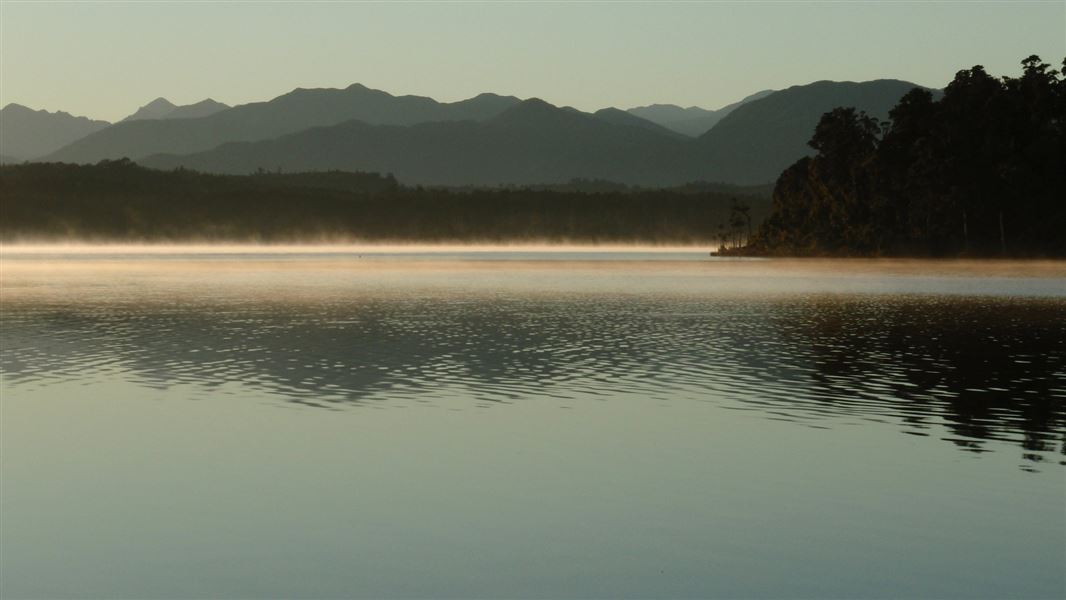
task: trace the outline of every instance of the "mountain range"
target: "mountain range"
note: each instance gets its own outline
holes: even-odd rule
[[[0,164],[8,164],[41,158],[93,133],[108,127],[112,124],[102,120],[94,120],[60,111],[54,112],[32,109],[12,102],[0,110]],[[230,107],[210,99],[193,104],[181,106],[173,104],[164,98],[157,98],[122,120],[122,122],[151,119],[186,119],[206,117]]]
[[[333,125],[355,119],[371,124],[390,125],[410,125],[427,122],[462,120],[480,120],[491,117],[520,100],[516,98],[485,94],[460,102],[440,103],[428,97],[412,96],[396,96],[358,84],[343,89],[298,89],[266,102],[244,104],[198,119],[137,120],[121,122],[79,140],[46,158],[51,161],[90,163],[105,159],[124,157],[138,159],[157,153],[187,154],[208,150],[228,142],[265,140],[315,127]]]
[[[663,133],[643,126],[614,123],[612,113],[606,118],[554,106],[538,99],[521,101],[492,118],[480,122],[471,120],[426,122],[411,126],[375,125],[353,120],[327,127],[313,128],[272,140],[225,144],[209,151],[187,155],[154,155],[138,161],[147,166],[166,169],[181,167],[202,171],[241,174],[259,169],[290,171],[319,170],[357,170],[393,173],[400,182],[413,184],[482,185],[565,182],[579,177],[649,185],[664,185],[682,180],[678,173],[681,143],[672,132]]]
[[[207,116],[174,117],[178,108],[163,99],[153,101],[124,121],[99,129],[41,158],[47,161],[85,163],[127,157],[154,168],[186,168],[219,173],[247,173],[262,169],[272,171],[337,170],[389,172],[407,184],[476,185],[561,183],[574,179],[600,179],[641,186],[674,185],[692,181],[718,181],[739,184],[760,184],[773,181],[785,167],[811,151],[806,145],[820,116],[838,106],[853,106],[883,120],[901,96],[916,85],[896,79],[855,83],[825,81],[755,94],[716,111],[658,105],[624,111],[610,107],[590,114],[570,107],[556,107],[542,100],[487,94],[456,102],[444,103],[422,96],[396,96],[355,83],[345,89],[297,89],[272,100],[228,107],[206,100]],[[714,123],[696,138],[685,133],[698,131],[692,122]]]
[[[139,158],[143,165],[165,169],[181,167],[202,171],[241,174],[261,169],[289,171],[312,170],[367,170],[393,173],[401,182],[412,184],[481,185],[556,183],[576,178],[603,179],[632,185],[665,186],[700,180],[754,185],[772,181],[788,166],[811,151],[806,145],[821,115],[840,105],[854,106],[882,120],[913,84],[892,79],[868,82],[819,82],[775,92],[737,107],[706,133],[694,140],[623,111],[609,110],[585,113],[566,107],[557,107],[537,99],[519,101],[494,116],[477,121],[428,122],[410,126],[378,125],[358,120],[304,130],[270,140],[225,144],[202,152],[185,154],[165,153]]]

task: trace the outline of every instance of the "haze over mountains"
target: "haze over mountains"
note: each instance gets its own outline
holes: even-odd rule
[[[763,90],[716,110],[711,110],[694,106],[686,108],[671,104],[656,104],[628,109],[629,113],[660,125],[675,132],[691,137],[697,137],[708,131],[723,118],[735,109],[744,104],[764,97],[770,94],[775,90]]]
[[[821,114],[840,106],[853,106],[880,119],[915,84],[891,79],[858,83],[824,81],[773,92],[765,90],[716,111],[656,105],[624,111],[610,107],[590,114],[568,107],[557,107],[541,100],[486,94],[458,102],[442,103],[422,96],[396,96],[358,84],[342,89],[298,89],[268,101],[229,107],[210,101],[179,108],[163,99],[155,100],[124,121],[93,132],[41,158],[47,161],[86,163],[126,157],[155,168],[183,167],[208,172],[243,174],[259,170],[331,170],[392,172],[402,183],[455,185],[548,184],[576,179],[602,179],[640,186],[675,185],[698,180],[757,185],[773,181],[785,167],[811,151],[806,145]],[[696,132],[700,123],[714,123],[708,130],[694,138],[684,132]],[[187,116],[194,108],[210,112],[203,116]]]

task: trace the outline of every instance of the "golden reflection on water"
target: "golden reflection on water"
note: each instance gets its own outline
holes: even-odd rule
[[[525,243],[503,244],[420,244],[416,243],[374,244],[225,244],[86,244],[71,243],[31,244],[1,244],[0,253],[38,254],[60,253],[71,254],[102,254],[115,253],[138,254],[173,254],[178,253],[221,254],[352,253],[395,253],[516,252],[694,252],[706,253],[706,245],[568,244],[537,244]]]
[[[494,247],[340,247],[188,246],[172,247],[115,246],[5,247],[0,255],[0,302],[7,304],[60,300],[77,303],[118,301],[146,303],[203,302],[226,299],[312,304],[365,295],[389,296],[431,293],[456,297],[501,294],[547,295],[560,294],[745,297],[806,294],[857,294],[1040,297],[1066,297],[1066,261],[799,259],[720,259],[692,250],[613,247],[609,249],[538,247],[519,251]]]

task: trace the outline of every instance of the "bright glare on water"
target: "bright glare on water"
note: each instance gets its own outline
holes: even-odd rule
[[[378,597],[1064,597],[1066,587],[1066,263],[1043,262],[722,260],[697,251],[373,248],[7,248],[2,258],[0,595],[5,598]]]

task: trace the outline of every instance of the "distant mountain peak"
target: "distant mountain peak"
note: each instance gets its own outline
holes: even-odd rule
[[[4,106],[2,110],[6,112],[25,112],[30,111],[37,112],[32,109],[24,105],[12,102]]]
[[[361,83],[356,82],[349,85],[343,91],[349,94],[354,94],[362,97],[371,96],[369,97],[390,98],[402,97],[380,89],[372,88]]]
[[[229,108],[229,106],[209,98],[193,104],[180,106],[173,103],[162,96],[137,109],[139,110],[127,117],[122,121],[132,121],[154,119],[175,119],[204,117]]]
[[[369,95],[388,98],[395,98],[397,96],[389,92],[367,86],[361,83],[356,82],[351,84],[344,89],[345,92],[353,93],[357,93],[361,95]]]
[[[43,109],[35,109],[16,103],[10,103],[3,108],[3,112],[9,115],[21,114],[26,115],[35,114],[44,116],[48,115],[73,119],[79,119],[89,121],[107,123],[103,121],[97,121],[81,116],[76,116],[64,111],[59,110],[55,111],[50,111]]]
[[[709,109],[693,105],[688,107],[683,107],[679,105],[670,103],[655,103],[647,105],[631,108],[627,112],[646,110],[657,110],[680,111],[684,112],[689,111],[708,111]]]
[[[531,98],[520,101],[501,113],[498,117],[500,119],[509,119],[517,116],[550,114],[556,112],[562,112],[561,108],[551,104],[539,98]]]
[[[182,119],[207,117],[224,110],[231,108],[227,105],[209,98],[196,103],[182,106],[178,106],[162,117],[165,119]]]
[[[520,102],[519,106],[530,107],[548,108],[552,109],[559,108],[540,98],[533,97],[527,99]]]
[[[178,107],[163,97],[159,97],[142,106],[132,114],[126,117],[123,121],[128,121],[161,118]]]
[[[577,110],[571,107],[559,107],[539,98],[530,98],[518,102],[498,114],[492,121],[496,123],[507,123],[539,126],[549,123],[576,123],[576,120],[593,119],[592,115]]]
[[[164,97],[159,97],[146,104],[143,108],[172,108],[177,107]]]

